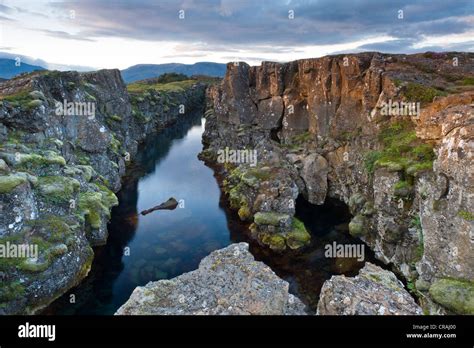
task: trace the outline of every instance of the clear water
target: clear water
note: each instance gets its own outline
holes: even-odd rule
[[[202,149],[201,138],[205,122],[197,115],[185,123],[173,126],[149,137],[125,176],[122,190],[117,195],[121,204],[114,208],[109,226],[109,237],[107,245],[96,249],[96,254],[91,273],[80,285],[54,303],[47,311],[59,314],[113,314],[129,297],[135,287],[160,279],[168,279],[197,268],[201,259],[212,251],[226,246],[231,243],[227,220],[225,211],[219,207],[220,191],[212,170],[204,165],[196,156]],[[143,216],[138,213],[166,201],[169,197],[174,197],[182,204],[174,210],[162,210]],[[75,295],[76,304],[69,303],[70,293]]]
[[[205,123],[200,114],[149,137],[142,146],[132,165],[128,168],[122,189],[118,194],[120,205],[113,209],[107,245],[95,249],[95,257],[90,274],[80,285],[63,296],[45,310],[44,314],[88,314],[111,315],[128,299],[134,288],[161,279],[169,279],[197,268],[201,259],[214,250],[224,247],[234,242],[247,241],[250,245],[250,250],[256,259],[267,264],[281,277],[290,283],[290,291],[299,296],[310,308],[315,309],[322,284],[334,274],[355,275],[364,264],[353,259],[329,259],[324,257],[324,246],[328,243],[362,243],[349,236],[347,226],[350,217],[345,206],[330,203],[322,207],[312,206],[300,198],[297,202],[297,216],[303,220],[312,234],[312,244],[301,252],[289,252],[282,255],[261,247],[249,238],[247,225],[240,222],[236,213],[228,210],[228,203],[219,186],[220,178],[219,170],[214,171],[196,157],[202,149],[201,139]],[[138,213],[161,203],[171,197],[182,200],[184,207],[170,211],[162,210],[143,216]],[[365,247],[367,259],[374,261],[369,249]],[[70,303],[70,294],[75,294],[75,303]],[[127,247],[131,255],[124,255]]]

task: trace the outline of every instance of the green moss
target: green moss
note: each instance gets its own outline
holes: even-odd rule
[[[101,227],[102,223],[102,216],[110,217],[110,208],[118,204],[118,200],[115,194],[105,186],[100,184],[95,184],[101,192],[90,192],[80,193],[78,206],[80,216],[85,217],[86,222],[91,228],[97,229]]]
[[[424,237],[421,222],[420,216],[416,216],[411,220],[410,225],[417,230],[418,236],[418,243],[416,251],[416,258],[415,262],[421,260],[424,254]]]
[[[469,85],[474,85],[474,77],[469,77],[465,78],[461,81],[462,85],[468,86]]]
[[[118,205],[118,199],[114,192],[113,192],[106,186],[98,183],[94,183],[99,189],[102,195],[102,202],[107,209],[109,209],[114,206]]]
[[[42,100],[36,99],[34,99],[26,104],[26,108],[27,110],[31,110],[35,109],[39,107],[43,104]]]
[[[307,230],[303,222],[294,216],[292,223],[292,230],[287,234],[286,238],[286,242],[288,246],[292,249],[298,249],[306,245],[310,242],[311,238],[310,234]]]
[[[9,193],[18,186],[27,182],[27,181],[26,177],[20,175],[14,174],[10,174],[12,175],[0,176],[0,192],[1,194],[5,194]]]
[[[47,242],[54,243],[64,242],[67,238],[71,236],[72,232],[70,227],[73,223],[71,220],[61,216],[53,215],[47,215],[40,219],[28,221],[28,225],[32,226],[36,229],[40,229],[46,236]]]
[[[122,117],[118,115],[115,114],[113,115],[108,118],[116,122],[120,122],[122,121]]]
[[[245,200],[244,196],[242,195],[243,183],[239,183],[239,184],[233,187],[228,191],[230,207],[233,209],[238,209],[242,206],[242,201]]]
[[[76,148],[74,152],[74,154],[78,163],[81,165],[90,165],[90,160],[89,155],[85,152],[78,148]]]
[[[15,299],[20,298],[24,295],[25,289],[23,285],[18,281],[9,282],[3,281],[0,284],[0,303],[7,302],[11,301]]]
[[[410,82],[405,86],[403,87],[402,92],[405,97],[411,102],[431,103],[436,96],[445,96],[446,93],[437,89],[430,87],[425,86],[417,83]]]
[[[92,228],[97,229],[101,227],[102,221],[101,214],[106,211],[106,207],[102,203],[102,194],[98,192],[87,192],[85,193],[81,193],[79,197],[79,201],[78,208],[79,206],[80,215],[84,216],[87,224]]]
[[[79,189],[80,185],[79,181],[75,179],[67,177],[61,176],[46,176],[42,177],[39,177],[38,183],[38,187],[40,194],[48,200],[53,203],[67,203]]]
[[[432,298],[438,303],[454,313],[461,314],[474,314],[474,282],[457,279],[444,278],[434,282],[430,287],[429,292]]]
[[[119,154],[121,146],[122,146],[121,142],[114,136],[116,135],[112,135],[112,138],[110,142],[110,147],[113,152],[117,154]]]
[[[94,169],[89,165],[77,165],[77,167],[81,172],[81,174],[86,182],[89,182],[94,174]]]
[[[420,173],[427,171],[431,171],[433,168],[433,162],[429,161],[424,161],[426,162],[416,163],[418,164],[413,164],[407,167],[406,172],[408,175],[415,176],[419,174]]]
[[[357,237],[361,237],[367,234],[366,225],[367,225],[367,221],[365,217],[363,215],[359,214],[360,215],[357,215],[353,218],[352,219],[349,224],[349,232],[352,236]]]
[[[13,93],[9,95],[3,96],[0,97],[0,100],[5,101],[7,101],[16,107],[23,106],[25,106],[33,99],[30,94],[31,90],[32,89],[23,89],[23,90]]]
[[[257,212],[254,216],[254,222],[258,225],[264,225],[279,226],[281,222],[285,222],[284,221],[289,219],[291,217],[287,214],[285,214],[274,212]]]
[[[373,171],[375,167],[383,167],[391,171],[402,171],[407,174],[413,176],[422,171],[429,170],[432,168],[432,164],[435,157],[432,146],[421,142],[416,136],[413,124],[408,121],[404,122],[396,122],[382,129],[378,136],[379,141],[384,145],[383,150],[371,152],[366,155],[366,168],[369,172]]]
[[[371,174],[373,173],[375,169],[375,165],[376,161],[380,159],[381,155],[382,155],[380,151],[371,151],[365,154],[364,165],[368,173]]]
[[[459,211],[457,215],[467,221],[474,221],[474,214],[470,212],[462,210],[460,211]]]
[[[20,154],[17,156],[18,160],[16,164],[17,167],[23,169],[32,169],[38,167],[48,167],[52,165],[58,165],[63,166],[67,164],[64,158],[53,151],[45,151],[43,155],[37,154]]]
[[[252,215],[250,210],[247,204],[245,204],[241,206],[238,211],[239,218],[243,221],[247,221],[251,220]]]
[[[292,137],[291,139],[293,143],[298,143],[300,144],[308,142],[312,138],[312,134],[309,132],[305,132],[300,134],[299,134]]]
[[[168,83],[150,83],[143,81],[137,82],[127,85],[127,89],[129,93],[144,93],[148,91],[171,92],[182,92],[196,84],[197,80],[185,80],[183,81],[176,81]]]
[[[276,251],[280,251],[285,249],[286,247],[285,239],[282,235],[270,233],[260,236],[260,240],[271,249]]]
[[[394,192],[395,196],[400,197],[406,197],[404,198],[411,196],[413,190],[413,186],[409,182],[404,180],[399,180],[394,186]]]

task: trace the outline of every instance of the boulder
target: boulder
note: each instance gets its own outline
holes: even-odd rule
[[[305,307],[300,300],[288,292],[289,284],[280,278],[267,266],[261,262],[257,262],[249,252],[247,243],[237,243],[213,252],[202,260],[197,270],[183,274],[173,279],[150,282],[145,286],[136,288],[127,302],[118,309],[115,315],[305,315]]]
[[[300,174],[305,183],[306,187],[305,196],[310,203],[319,205],[324,203],[328,188],[328,184],[327,177],[329,169],[328,163],[324,157],[316,153],[312,153],[303,159],[303,167]]]
[[[317,315],[419,315],[423,313],[421,309],[392,272],[384,270],[377,266],[367,262],[357,277],[334,276],[329,280],[325,282],[322,288],[317,309]]]

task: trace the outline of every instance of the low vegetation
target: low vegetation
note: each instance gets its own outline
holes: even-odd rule
[[[415,176],[420,172],[432,169],[432,164],[435,157],[432,146],[423,142],[417,138],[412,122],[406,121],[394,123],[382,129],[378,137],[379,141],[383,144],[383,150],[368,152],[365,156],[365,168],[369,173],[373,173],[376,167],[384,167],[392,171],[399,171],[404,173],[409,176]]]

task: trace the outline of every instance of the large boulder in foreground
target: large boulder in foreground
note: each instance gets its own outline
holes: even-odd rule
[[[422,310],[415,302],[408,292],[403,288],[403,284],[399,281],[393,273],[367,262],[356,277],[350,278],[343,276],[334,276],[329,280],[325,282],[322,288],[316,314],[323,315],[417,315],[422,314]]]
[[[198,269],[169,280],[163,280],[148,283],[145,287],[137,287],[133,292],[129,300],[117,311],[115,315],[306,315],[303,303],[296,297],[288,293],[289,284],[280,278],[267,266],[261,262],[257,262],[249,252],[247,243],[238,243],[213,252],[202,260]]]

